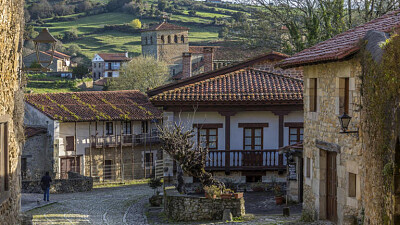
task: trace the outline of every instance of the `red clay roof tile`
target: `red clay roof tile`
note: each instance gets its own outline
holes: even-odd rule
[[[130,61],[131,59],[132,58],[126,57],[126,53],[99,53],[98,55],[105,61]]]
[[[372,30],[387,32],[389,32],[396,28],[400,25],[400,10],[396,10],[362,25],[349,30],[334,37],[318,44],[310,48],[306,49],[277,64],[282,68],[295,67],[309,64],[340,60],[345,58],[359,51],[358,43],[360,39],[364,37],[367,31]]]
[[[169,30],[189,30],[189,28],[176,25],[166,22],[162,22],[162,23],[155,25],[143,30],[144,31],[152,31]]]
[[[29,94],[25,96],[25,101],[52,119],[63,121],[84,121],[107,120],[142,120],[161,119],[161,111],[154,107],[149,101],[146,95],[136,90],[130,90],[128,91],[104,91],[82,92],[59,93],[43,94]]]

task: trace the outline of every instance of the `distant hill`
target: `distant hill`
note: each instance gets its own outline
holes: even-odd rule
[[[130,52],[132,56],[141,54],[140,31],[132,28],[128,25],[133,19],[139,19],[144,27],[161,22],[163,15],[168,15],[169,22],[190,28],[189,35],[189,40],[192,44],[203,45],[212,42],[218,41],[218,34],[222,27],[230,23],[238,16],[250,12],[251,8],[242,5],[226,4],[218,4],[185,0],[172,1],[136,0],[131,2],[130,0],[86,0],[52,1],[41,0],[39,1],[27,1],[27,10],[29,18],[26,18],[28,27],[33,26],[34,30],[38,31],[43,28],[48,28],[52,34],[63,42],[63,46],[67,47],[73,44],[77,44],[81,50],[81,54],[91,59],[96,52]]]

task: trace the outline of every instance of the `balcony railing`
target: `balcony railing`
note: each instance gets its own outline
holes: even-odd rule
[[[91,136],[91,141],[92,147],[99,148],[107,147],[126,146],[132,146],[133,143],[135,145],[133,146],[143,145],[158,144],[160,143],[159,132],[153,132],[151,133],[145,134],[141,134],[111,135],[107,135],[103,136],[95,135]]]
[[[206,170],[213,170],[238,169],[242,170],[245,169],[251,170],[252,169],[286,169],[286,158],[279,154],[278,150],[210,150],[208,155],[208,159],[206,163]]]

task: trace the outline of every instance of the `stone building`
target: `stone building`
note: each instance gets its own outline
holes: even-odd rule
[[[53,72],[69,72],[71,69],[71,63],[70,56],[60,52],[56,51],[55,50],[52,63],[49,67],[50,71]],[[28,55],[23,58],[24,66],[25,70],[29,70],[29,69],[34,63],[38,63],[37,55],[35,51],[34,53]],[[45,52],[44,51],[40,51],[39,53],[39,57],[40,61],[50,61],[52,57],[51,56],[52,52],[50,50]],[[43,63],[43,66],[47,66],[48,63]]]
[[[342,224],[354,224],[356,220],[364,217],[363,212],[365,211],[364,224],[382,224],[382,218],[376,218],[382,208],[374,203],[378,202],[376,195],[366,188],[376,177],[368,177],[367,169],[374,166],[373,161],[366,162],[363,157],[364,153],[360,106],[362,106],[361,97],[361,65],[359,52],[360,48],[359,42],[366,34],[370,30],[390,32],[400,25],[400,11],[394,11],[358,27],[351,29],[328,40],[318,44],[278,63],[279,67],[286,68],[303,67],[304,83],[304,205],[304,211],[312,214],[315,219],[327,219]],[[342,133],[338,117],[345,113],[352,117],[348,130],[355,133]],[[391,224],[399,224],[398,221]]]
[[[70,170],[84,175],[92,177],[96,180],[110,180],[133,179],[154,176],[156,161],[162,159],[156,125],[161,117],[161,112],[150,103],[147,97],[138,91],[132,91],[111,91],[105,92],[101,91],[45,94],[31,94],[26,96],[25,113],[25,125],[30,126],[41,126],[47,128],[49,137],[48,146],[52,154],[51,161],[53,174],[58,178],[65,178]],[[34,150],[25,148],[24,153]]]
[[[30,180],[39,179],[48,171],[52,171],[52,161],[53,157],[51,149],[49,146],[49,137],[47,134],[47,127],[31,127],[27,126],[29,127],[25,127],[25,141],[24,146],[22,150],[21,163],[21,176],[23,180]]]
[[[160,87],[149,91],[150,101],[157,107],[162,107],[164,111],[163,116],[164,123],[180,123],[188,129],[194,128],[196,135],[193,141],[209,149],[209,160],[206,165],[206,170],[212,172],[214,176],[224,179],[231,179],[233,183],[259,182],[270,182],[274,179],[279,182],[286,182],[286,168],[287,162],[285,157],[279,154],[278,148],[303,140],[303,83],[301,79],[293,78],[288,72],[275,70],[269,71],[265,68],[271,68],[271,64],[288,57],[282,53],[271,52],[237,64],[187,78],[181,80],[176,83]],[[174,176],[173,163],[164,159],[168,171],[165,176]],[[291,70],[295,76],[299,76],[300,70]],[[193,177],[186,177],[186,182],[193,182]]]
[[[1,13],[0,24],[0,122],[0,224],[19,224],[18,218],[20,210],[20,172],[19,165],[20,149],[23,138],[22,120],[23,114],[23,99],[21,66],[22,62],[23,24],[23,10],[24,2],[18,0],[0,1],[0,9]]]
[[[92,60],[92,67],[93,79],[96,80],[103,78],[106,78],[119,77],[119,73],[121,68],[123,64],[128,62],[132,59],[128,57],[128,52],[125,53],[101,53],[95,54],[94,58]]]

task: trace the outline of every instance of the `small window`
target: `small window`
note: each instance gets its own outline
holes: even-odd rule
[[[154,157],[153,153],[146,153],[145,156],[145,161],[146,167],[153,167],[153,157]]]
[[[201,147],[210,149],[211,150],[216,150],[218,146],[218,129],[216,128],[199,128],[198,131],[198,142]]]
[[[113,122],[106,122],[106,135],[113,135]]]
[[[146,46],[148,43],[148,39],[149,38],[145,37],[145,42]]]
[[[299,127],[294,127],[296,128],[290,127],[289,128],[289,145],[297,143],[303,140],[303,135],[304,129]]]
[[[153,37],[151,35],[150,40],[150,44],[153,44]]]
[[[349,78],[340,78],[339,81],[339,113],[340,115],[345,114],[343,113],[349,114]]]
[[[94,64],[94,68],[96,68],[96,63],[92,63]]]
[[[148,128],[148,121],[142,121],[141,127],[142,133],[148,133],[149,129]]]
[[[165,43],[165,39],[163,34],[161,37],[161,41],[163,45]]]
[[[181,37],[181,43],[185,43],[185,39],[183,34]]]
[[[67,136],[66,139],[66,151],[75,151],[75,137],[73,136]]]
[[[168,43],[171,43],[171,36],[168,36]]]
[[[108,77],[112,77],[112,72],[108,72]]]
[[[309,79],[309,111],[312,112],[316,112],[317,110],[317,97],[318,99],[317,92],[317,78],[313,78]]]
[[[348,197],[356,197],[356,181],[357,175],[353,173],[349,173],[349,179],[348,186],[349,184],[348,189],[349,187]]]
[[[8,124],[5,122],[0,122],[0,203],[6,199],[8,198],[9,194],[9,162],[8,141]]]
[[[243,131],[244,129],[243,140],[244,138],[243,144],[244,150],[262,150],[263,146],[263,128],[261,127],[259,128],[244,128]]]
[[[306,177],[309,178],[310,178],[311,170],[311,159],[308,157],[306,157]]]
[[[131,122],[129,121],[125,122],[123,122],[123,133],[126,134],[132,134],[131,129]]]
[[[174,43],[178,43],[178,36],[176,34],[174,37]]]

